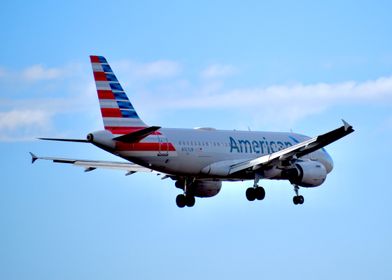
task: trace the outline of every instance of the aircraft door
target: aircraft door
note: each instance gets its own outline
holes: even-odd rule
[[[158,155],[159,156],[168,156],[169,145],[168,140],[167,138],[161,135],[158,135],[159,148]]]

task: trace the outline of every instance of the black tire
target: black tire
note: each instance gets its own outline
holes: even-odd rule
[[[257,187],[254,192],[255,194],[255,198],[258,200],[263,200],[265,197],[265,191],[263,187]]]
[[[298,200],[299,204],[303,204],[304,202],[304,198],[302,195],[298,197]]]
[[[294,196],[293,198],[293,202],[295,205],[299,204],[298,196]]]
[[[195,197],[193,196],[188,196],[187,194],[186,199],[186,206],[191,207],[193,207],[195,204]]]
[[[186,205],[187,200],[186,199],[185,195],[181,194],[177,196],[176,199],[176,203],[179,208],[184,208]]]
[[[255,189],[253,188],[248,188],[246,191],[246,197],[248,200],[249,201],[254,201],[256,198],[255,193]]]

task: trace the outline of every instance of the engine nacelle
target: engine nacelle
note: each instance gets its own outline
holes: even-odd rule
[[[194,182],[189,186],[187,191],[191,194],[197,197],[210,197],[214,196],[218,194],[221,188],[222,184],[222,182],[218,181],[198,181],[198,180]],[[184,189],[184,181],[183,181],[178,180],[175,184],[176,188]]]
[[[296,184],[303,187],[316,187],[321,185],[326,179],[327,173],[325,166],[321,163],[317,161],[302,161],[304,162],[299,162],[295,164],[295,168],[286,169],[282,171],[282,178],[290,180],[291,183]]]
[[[114,137],[112,133],[106,130],[100,130],[102,131],[98,131],[90,133],[87,136],[87,140],[92,143],[98,146],[102,146],[108,148],[114,149],[116,144],[112,137]]]

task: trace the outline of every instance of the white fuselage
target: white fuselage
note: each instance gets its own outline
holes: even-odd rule
[[[262,132],[227,130],[217,130],[208,128],[194,129],[181,129],[161,128],[159,134],[155,135],[150,135],[141,141],[139,145],[155,144],[155,150],[141,149],[136,146],[130,145],[128,149],[114,152],[113,153],[134,162],[149,168],[169,174],[173,174],[189,176],[203,176],[204,169],[210,165],[218,162],[227,161],[232,162],[233,164],[276,152],[308,139],[309,137],[295,133],[275,132]],[[325,149],[321,149],[302,157],[305,160],[312,160],[317,161],[323,164],[328,173],[333,169],[333,161]],[[245,178],[234,178],[240,180]]]

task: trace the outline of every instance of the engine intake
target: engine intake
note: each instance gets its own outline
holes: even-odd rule
[[[326,180],[327,172],[325,166],[321,163],[317,161],[302,161],[304,162],[299,162],[295,164],[295,168],[286,169],[282,171],[282,179],[288,179],[292,183],[304,187],[316,187],[322,184]]]

